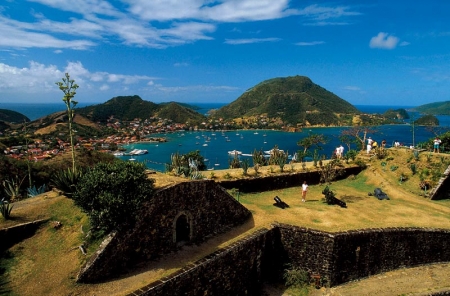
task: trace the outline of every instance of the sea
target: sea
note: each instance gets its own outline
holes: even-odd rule
[[[168,141],[164,143],[136,143],[125,146],[128,151],[135,149],[146,149],[148,154],[133,156],[134,161],[143,162],[150,169],[165,172],[166,163],[170,163],[170,156],[175,153],[185,154],[191,151],[199,150],[201,155],[205,158],[205,162],[209,170],[228,168],[233,156],[227,152],[235,150],[242,152],[241,159],[249,158],[252,165],[251,156],[254,150],[268,151],[276,146],[292,156],[302,147],[297,146],[298,141],[312,133],[325,135],[329,141],[319,150],[319,154],[329,158],[336,147],[342,144],[339,140],[340,133],[347,127],[313,127],[295,133],[270,130],[205,131],[190,131],[162,134],[153,134],[152,137],[165,137]],[[390,125],[383,125],[375,128],[376,132],[368,135],[379,142],[385,139],[389,148],[396,140],[406,146],[419,145],[435,136],[434,131],[422,126],[413,126],[406,120],[404,124]],[[31,121],[52,113],[65,110],[65,106],[62,101],[60,104],[38,104],[0,103],[0,109],[7,109],[19,112],[27,116]],[[390,109],[397,109],[402,108],[407,110],[411,118],[416,119],[422,115],[412,110],[413,106],[354,105],[362,112],[372,114],[381,114]],[[220,103],[190,103],[199,107],[198,112],[205,114],[212,109],[218,109],[226,104]],[[450,116],[437,116],[440,123],[439,132],[442,133],[450,129]],[[117,156],[122,159],[129,160],[132,156]],[[77,108],[92,105],[80,103]],[[354,144],[351,149],[357,149]]]

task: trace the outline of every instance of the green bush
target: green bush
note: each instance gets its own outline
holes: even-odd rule
[[[11,204],[3,198],[4,199],[0,200],[0,212],[4,218],[5,219],[9,219],[11,215],[11,210],[12,212],[13,205]]]
[[[284,270],[284,272],[283,277],[285,281],[285,285],[289,287],[304,287],[308,285],[309,284],[309,280],[308,273],[305,271],[297,268],[293,268],[291,267],[289,268]]]
[[[145,172],[146,168],[142,163],[118,161],[111,163],[100,163],[95,166],[86,172],[78,182],[77,189],[73,196],[75,203],[89,216],[91,225],[94,231],[108,232],[114,229],[119,229],[127,225],[132,225],[136,221],[138,212],[143,202],[150,200],[153,195],[154,189],[154,180],[148,178]]]

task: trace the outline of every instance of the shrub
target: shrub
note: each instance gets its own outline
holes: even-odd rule
[[[296,287],[298,288],[307,286],[309,283],[308,273],[305,271],[298,268],[294,268],[290,267],[290,268],[284,270],[283,278],[285,281],[285,285],[289,287]]]
[[[378,159],[384,159],[388,154],[388,150],[380,147],[375,149],[375,155],[377,158]]]
[[[355,164],[359,166],[360,168],[365,169],[367,168],[367,164],[362,160],[359,159],[355,161]]]
[[[409,167],[413,175],[415,175],[417,170],[416,166],[413,162]]]
[[[45,192],[46,192],[46,188],[45,184],[37,188],[36,187],[36,186],[31,187],[27,189],[28,193],[28,197],[34,197]]]
[[[254,167],[257,165],[261,166],[265,166],[267,163],[266,159],[264,155],[263,151],[258,151],[255,149],[252,154],[253,165]]]
[[[13,201],[21,198],[21,186],[25,178],[25,177],[21,180],[20,181],[17,175],[15,179],[11,178],[3,181],[4,190],[10,201]]]
[[[243,170],[243,174],[246,175],[247,175],[247,173],[249,166],[249,161],[248,159],[244,159],[242,162],[241,166]]]
[[[79,181],[84,173],[84,169],[79,168],[74,171],[70,168],[66,168],[68,169],[55,172],[52,176],[50,181],[53,186],[62,191],[67,197],[71,198],[76,190]]]
[[[418,161],[419,159],[419,151],[418,150],[414,150],[413,153],[414,159]]]
[[[13,205],[11,204],[3,198],[0,202],[0,212],[4,218],[5,219],[9,219],[11,215],[11,210],[12,212]]]
[[[75,203],[89,216],[91,225],[94,231],[108,232],[114,229],[119,229],[127,225],[132,225],[136,221],[139,210],[143,202],[150,200],[153,195],[154,189],[154,180],[148,178],[145,172],[146,168],[142,163],[119,161],[111,163],[99,163],[84,174],[78,183],[77,189],[73,196]]]

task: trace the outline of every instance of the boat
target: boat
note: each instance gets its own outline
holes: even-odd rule
[[[131,161],[135,161],[136,159],[132,157],[128,160]]]
[[[134,149],[130,151],[129,154],[130,155],[140,155],[147,154],[148,152],[147,150],[143,149]]]
[[[208,146],[208,144],[206,143],[201,146]]]
[[[228,151],[228,154],[231,155],[240,155],[243,153],[241,151],[233,150],[232,151]]]
[[[257,133],[259,132],[254,132],[255,135],[259,134]]]
[[[122,156],[125,154],[122,152],[114,152],[113,155],[116,156]]]

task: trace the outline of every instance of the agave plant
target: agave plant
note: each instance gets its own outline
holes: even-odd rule
[[[45,184],[37,188],[36,187],[36,186],[31,187],[27,189],[28,193],[28,197],[34,197],[38,195],[46,192],[46,186]]]
[[[57,172],[52,176],[51,181],[51,182],[55,187],[64,192],[64,194],[68,197],[72,197],[73,194],[76,190],[76,186],[83,175],[84,171],[80,169],[75,170],[75,171],[69,168],[66,170],[62,170]]]
[[[13,206],[12,204],[5,200],[5,198],[3,198],[0,202],[0,212],[4,218],[4,219],[8,219],[11,217],[11,213]]]
[[[3,181],[4,190],[10,201],[14,201],[15,199],[19,199],[21,196],[20,192],[21,186],[25,178],[25,177],[21,180],[20,181],[16,175],[15,179],[12,178],[8,180],[8,179]]]

